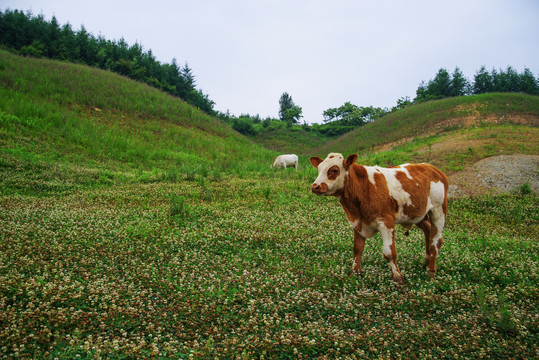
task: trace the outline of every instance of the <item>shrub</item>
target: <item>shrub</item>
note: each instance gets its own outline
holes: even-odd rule
[[[519,187],[519,191],[521,195],[528,195],[532,193],[533,191],[533,190],[528,182],[525,182],[524,184]]]
[[[257,133],[255,129],[254,125],[250,119],[239,117],[241,118],[235,119],[234,120],[232,126],[233,129],[244,135],[256,135]]]
[[[190,207],[186,204],[184,196],[179,196],[173,195],[170,197],[169,216],[174,220],[178,220],[182,221],[190,217],[191,213]]]

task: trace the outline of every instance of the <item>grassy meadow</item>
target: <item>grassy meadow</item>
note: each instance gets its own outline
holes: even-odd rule
[[[92,359],[185,358],[205,359],[420,358],[536,358],[539,352],[538,195],[525,186],[510,194],[451,199],[436,281],[430,281],[423,267],[424,242],[421,230],[413,229],[408,237],[398,228],[397,249],[406,287],[393,284],[379,235],[367,240],[361,275],[348,276],[352,260],[352,231],[336,199],[317,197],[309,191],[317,171],[301,156],[299,171],[268,169],[277,152],[266,150],[179,100],[122,77],[83,66],[19,57],[0,51],[0,291],[0,358]],[[451,134],[474,144],[485,138],[485,144],[469,146],[474,153],[452,167],[463,166],[503,143],[507,152],[518,152],[532,142],[526,135],[533,126],[510,123],[502,134],[497,127],[455,128]],[[443,132],[378,153],[366,152],[364,160],[383,163],[402,157],[424,158],[445,152],[437,149],[449,133]],[[344,141],[334,150],[348,152]]]

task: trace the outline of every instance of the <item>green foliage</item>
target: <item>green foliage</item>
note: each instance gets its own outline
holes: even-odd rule
[[[339,108],[331,108],[324,111],[323,114],[325,123],[337,122],[343,125],[361,126],[369,122],[371,122],[387,114],[387,110],[380,108],[375,108],[371,106],[367,107],[360,107],[350,103],[351,102],[347,102]]]
[[[470,86],[469,82],[465,77],[461,70],[457,67],[456,67],[451,77],[450,83],[450,87],[449,96],[461,96],[466,95],[470,93]]]
[[[493,91],[493,83],[492,78],[484,65],[476,72],[474,79],[473,90],[474,94],[479,94],[488,93]]]
[[[280,108],[279,113],[280,120],[285,122],[290,125],[299,123],[299,120],[302,116],[302,108],[296,105],[295,104],[290,95],[285,91],[281,96],[279,100],[279,104]]]
[[[241,117],[241,116],[238,118],[233,120],[232,127],[235,130],[242,134],[247,136],[252,135],[256,135],[258,131],[256,131],[253,123],[250,118],[246,117]]]
[[[181,225],[184,225],[191,220],[192,220],[193,214],[191,207],[187,204],[185,200],[186,200],[184,196],[178,195],[171,195],[170,198],[169,217],[170,215],[171,220]]]
[[[323,113],[325,125],[316,128],[315,130],[324,135],[332,137],[340,135],[373,121],[383,116],[389,112],[385,109],[370,107],[360,107],[350,103],[351,102],[346,102],[345,104],[337,108],[331,108],[324,111]]]
[[[439,70],[435,77],[426,84],[422,82],[416,92],[416,97],[413,101],[417,103],[432,100],[445,98],[451,96],[456,96],[465,95],[468,87],[467,82],[459,68],[457,67],[451,76],[446,69],[442,68]]]
[[[524,184],[519,187],[519,190],[522,195],[528,195],[532,193],[533,191],[532,187],[530,186],[529,182],[525,182]]]

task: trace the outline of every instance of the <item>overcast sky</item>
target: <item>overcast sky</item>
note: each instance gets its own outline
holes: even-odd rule
[[[60,24],[70,23],[75,31],[82,25],[96,37],[100,35],[110,40],[118,40],[123,37],[130,46],[137,41],[146,50],[150,49],[161,63],[170,63],[174,57],[180,65],[188,63],[196,78],[197,86],[215,102],[215,109],[238,116],[243,113],[278,118],[279,98],[283,92],[288,92],[296,104],[303,109],[304,121],[311,123],[323,121],[322,111],[340,106],[348,101],[359,106],[393,107],[399,98],[407,96],[413,99],[419,83],[433,78],[441,67],[452,73],[457,65],[471,81],[482,64],[489,68],[506,69],[509,64],[520,73],[527,67],[538,77],[539,73],[539,0],[453,0],[449,1],[421,0],[191,0],[164,1],[115,0],[0,0],[0,9],[31,10],[34,15],[43,14],[48,22],[54,14]]]

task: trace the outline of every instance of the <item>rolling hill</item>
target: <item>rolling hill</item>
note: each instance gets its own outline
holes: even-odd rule
[[[493,137],[492,133],[505,133],[509,127],[520,126],[523,133],[529,132],[534,133],[539,125],[539,97],[530,95],[511,93],[490,93],[486,94],[451,98],[413,105],[399,111],[390,114],[322,145],[313,151],[322,153],[336,151],[347,153],[357,152],[365,156],[369,154],[406,147],[419,149],[424,146],[445,142],[453,142],[452,136],[460,137],[466,132],[490,133],[486,136]],[[523,145],[530,144],[531,148],[527,146],[522,147],[524,151],[535,153],[539,150],[536,142],[532,142],[527,138],[523,138]],[[445,153],[447,149],[439,152]]]
[[[198,172],[211,173],[249,171],[267,167],[275,154],[251,142],[220,121],[207,115],[181,100],[148,86],[115,74],[86,66],[49,60],[20,57],[0,50],[0,167],[4,175],[0,181],[4,192],[16,191],[70,188],[78,184],[105,183],[118,180],[125,181],[142,180],[146,181],[175,180],[179,177]]]

